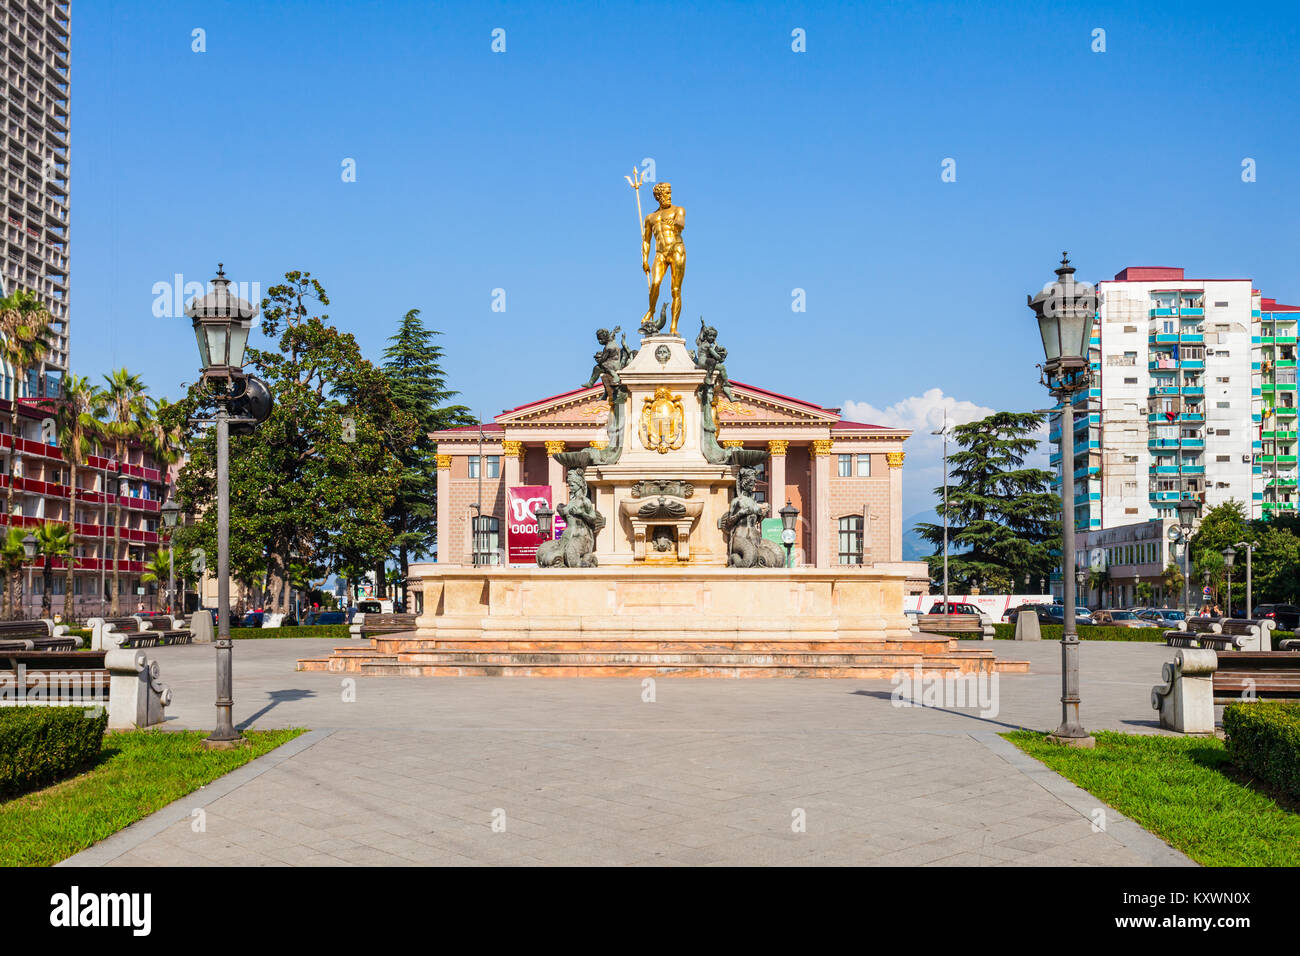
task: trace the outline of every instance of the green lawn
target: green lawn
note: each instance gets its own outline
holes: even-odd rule
[[[244,732],[251,746],[229,751],[207,751],[202,748],[203,732],[134,731],[106,734],[100,760],[90,769],[50,787],[0,802],[0,866],[47,866],[59,862],[306,731],[302,727],[284,730]]]
[[[1194,859],[1206,866],[1300,866],[1300,814],[1229,774],[1234,770],[1222,741],[1215,738],[1173,737],[1097,732],[1095,750],[1065,748],[1045,741],[1044,735],[1026,730],[1003,734],[1016,746]]]

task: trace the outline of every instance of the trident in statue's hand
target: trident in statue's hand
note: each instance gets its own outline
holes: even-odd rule
[[[644,225],[639,195],[639,189],[643,182],[639,171],[635,166],[632,176],[623,177],[634,190],[636,197],[638,220],[638,236],[641,237]],[[643,255],[643,269],[646,273],[647,283],[648,290],[651,284],[649,264]]]

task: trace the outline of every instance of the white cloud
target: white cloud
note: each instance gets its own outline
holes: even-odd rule
[[[979,420],[993,414],[995,409],[946,395],[941,388],[934,387],[920,395],[909,397],[882,409],[865,402],[845,401],[842,408],[842,416],[848,420],[911,429],[913,433],[904,446],[906,453],[904,469],[903,514],[905,519],[918,511],[931,511],[936,504],[932,490],[942,484],[942,437],[931,433],[943,427],[945,412],[950,427]]]

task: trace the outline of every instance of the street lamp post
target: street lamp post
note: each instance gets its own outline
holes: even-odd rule
[[[1057,279],[1047,284],[1038,294],[1027,298],[1027,305],[1036,314],[1046,362],[1041,366],[1043,383],[1061,406],[1061,447],[1063,630],[1061,646],[1062,660],[1062,721],[1048,739],[1070,746],[1090,748],[1096,743],[1081,724],[1078,658],[1079,644],[1076,623],[1076,606],[1073,569],[1075,564],[1074,449],[1073,403],[1075,396],[1089,387],[1091,376],[1089,349],[1096,308],[1096,294],[1092,284],[1076,282],[1067,257],[1064,253],[1061,265],[1055,270]]]
[[[36,555],[38,542],[34,535],[29,532],[22,540],[27,566],[27,572],[26,593],[23,594],[20,606],[22,617],[26,619],[26,606],[31,590],[31,563]]]
[[[233,645],[229,630],[229,441],[231,421],[230,408],[231,402],[244,396],[249,380],[242,370],[245,349],[250,328],[258,307],[231,294],[228,281],[220,264],[217,277],[212,280],[210,291],[201,298],[195,298],[184,311],[192,320],[203,372],[202,381],[216,406],[214,417],[217,451],[217,541],[218,627],[216,645],[217,671],[216,728],[204,743],[211,749],[229,749],[243,744],[243,738],[233,724]]]
[[[1184,579],[1183,598],[1184,614],[1191,617],[1190,590],[1190,544],[1194,523],[1199,516],[1201,507],[1200,501],[1185,493],[1179,500],[1177,507],[1179,526],[1174,530],[1173,540],[1181,542],[1183,553],[1183,575]]]
[[[1227,591],[1225,603],[1225,615],[1231,619],[1231,572],[1236,554],[1236,552],[1230,545],[1221,552],[1227,572]]]
[[[797,507],[793,506],[791,500],[787,499],[786,505],[780,509],[778,513],[782,522],[782,542],[786,550],[786,567],[790,567],[792,562],[792,547],[796,536],[795,532],[799,511]]]
[[[160,510],[164,524],[168,531],[168,584],[167,599],[168,613],[174,614],[174,556],[173,533],[178,521],[180,509],[174,498],[169,496],[168,500],[161,506]]]
[[[948,560],[949,538],[948,485],[948,457],[947,453],[948,429],[945,408],[942,428],[930,434],[941,435],[943,442],[942,458],[943,464],[943,546],[942,550],[943,562],[943,605],[946,613],[950,613],[949,600],[949,565]]]
[[[1253,594],[1252,565],[1253,551],[1258,547],[1258,543],[1242,541],[1234,546],[1239,550],[1245,550],[1246,556],[1246,619],[1252,618],[1253,612]]]

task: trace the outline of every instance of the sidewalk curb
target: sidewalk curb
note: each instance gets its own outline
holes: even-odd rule
[[[335,729],[322,729],[307,732],[160,809],[54,866],[87,867],[102,866],[143,845],[171,825],[191,817],[193,809],[207,806],[335,733]]]
[[[1106,807],[1105,829],[1107,834],[1154,866],[1199,866],[1194,861],[1159,838],[1037,760],[1022,751],[996,732],[971,732],[971,737],[1042,788],[1091,821],[1091,813],[1100,806]]]

